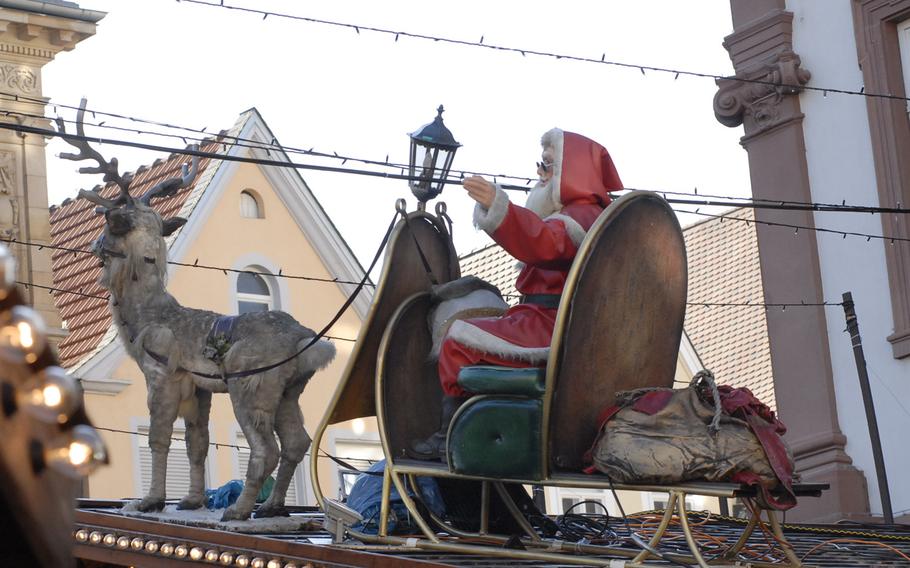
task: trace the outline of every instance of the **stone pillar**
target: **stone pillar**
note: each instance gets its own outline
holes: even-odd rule
[[[800,57],[792,51],[792,13],[784,10],[785,0],[731,0],[734,32],[723,42],[731,57],[737,77],[768,82],[748,83],[726,79],[719,80],[713,106],[718,120],[730,128],[743,124],[745,134],[740,142],[748,153],[753,197],[774,200],[812,202],[806,158],[799,97],[800,87],[808,82],[812,75],[800,66]],[[800,308],[798,318],[791,312],[769,311],[767,320],[778,413],[789,429],[786,438],[794,452],[796,467],[804,482],[830,483],[831,489],[820,499],[806,498],[787,516],[788,520],[830,522],[845,518],[865,518],[870,513],[865,479],[845,451],[846,438],[839,429],[824,307]],[[804,300],[808,303],[823,302],[817,244],[814,231],[796,232],[758,223],[757,232],[765,301],[772,304]],[[756,220],[810,227],[815,226],[811,212],[756,209]]]
[[[0,126],[25,125],[50,129],[50,122],[43,118],[45,98],[42,90],[41,69],[61,51],[72,50],[79,41],[94,35],[96,24],[105,13],[80,9],[74,2],[19,0],[11,3],[0,0]],[[40,288],[53,286],[50,249],[39,249],[37,245],[50,243],[50,237],[45,154],[46,141],[43,136],[22,133],[0,127],[0,237],[13,252],[18,261],[17,281],[29,284],[23,291],[26,299],[41,315],[48,326],[51,342],[54,346],[65,335],[53,298],[48,290]]]

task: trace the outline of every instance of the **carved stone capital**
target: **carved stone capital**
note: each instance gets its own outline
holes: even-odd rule
[[[751,134],[766,130],[791,118],[782,115],[780,106],[785,96],[798,94],[811,77],[811,72],[802,68],[799,56],[791,50],[785,50],[774,55],[766,62],[747,71],[738,72],[734,78],[717,79],[718,91],[715,95],[713,105],[715,116],[719,122],[729,127],[737,127],[750,118],[757,130]]]

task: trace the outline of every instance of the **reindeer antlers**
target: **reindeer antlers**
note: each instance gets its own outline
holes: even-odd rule
[[[63,118],[56,118],[57,128],[67,142],[79,150],[79,154],[61,153],[60,158],[76,161],[92,159],[99,165],[79,168],[79,173],[104,173],[104,182],[115,182],[120,189],[120,195],[114,200],[107,199],[94,192],[83,190],[79,190],[79,196],[106,209],[112,209],[125,204],[131,208],[135,203],[128,191],[134,175],[129,174],[119,175],[117,158],[106,161],[101,154],[90,146],[84,132],[84,117],[87,101],[82,97],[77,115],[76,126],[76,135],[67,135]],[[177,190],[188,186],[198,172],[198,156],[193,155],[191,170],[185,163],[182,168],[182,176],[165,180],[156,185],[140,198],[140,202],[149,207],[152,199],[172,196]],[[198,145],[191,145],[190,150],[198,150]]]
[[[81,190],[78,195],[96,204],[109,209],[123,204],[132,205],[133,201],[129,193],[129,185],[132,180],[132,175],[120,176],[118,169],[118,163],[116,157],[107,162],[98,151],[91,148],[85,136],[84,129],[84,117],[87,100],[83,97],[77,114],[76,129],[76,136],[67,135],[63,119],[59,117],[56,120],[58,130],[67,142],[79,150],[79,154],[61,153],[60,158],[69,160],[78,161],[91,159],[97,162],[98,166],[80,168],[79,173],[104,173],[104,182],[113,182],[117,184],[121,193],[116,200],[108,200],[93,192]]]
[[[174,194],[178,190],[187,186],[196,177],[198,166],[198,156],[194,155],[192,158],[192,168],[188,167],[186,163],[182,165],[182,177],[164,180],[153,187],[140,198],[140,202],[149,207],[152,199],[168,197]],[[198,150],[198,145],[192,145],[188,148],[194,151]]]

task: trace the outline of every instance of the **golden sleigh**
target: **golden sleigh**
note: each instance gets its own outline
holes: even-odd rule
[[[518,371],[517,380],[480,380],[467,390],[478,393],[456,412],[449,429],[448,463],[407,460],[405,446],[434,432],[439,426],[441,391],[434,364],[427,362],[432,340],[426,324],[432,278],[441,283],[460,277],[458,261],[446,223],[444,203],[437,205],[436,216],[421,209],[400,220],[391,235],[373,302],[342,379],[314,436],[314,456],[329,425],[358,418],[376,416],[386,462],[378,534],[366,534],[350,529],[357,516],[322,493],[316,458],[310,460],[313,488],[330,526],[363,542],[420,549],[585,565],[605,565],[605,557],[619,558],[624,566],[643,566],[650,557],[696,565],[734,564],[756,527],[764,527],[763,514],[786,560],[782,563],[749,562],[754,566],[800,566],[774,512],[754,506],[737,542],[707,560],[693,535],[686,506],[686,495],[732,498],[754,498],[754,490],[741,484],[699,482],[671,485],[611,483],[605,476],[582,474],[582,456],[596,437],[599,412],[613,401],[615,392],[639,388],[672,386],[686,306],[687,274],[685,245],[679,223],[666,201],[651,192],[631,192],[613,202],[590,229],[572,266],[559,308],[546,369]],[[540,537],[505,488],[507,483],[594,489],[669,492],[665,511],[647,543],[639,538],[637,548],[571,543]],[[419,506],[413,497],[417,476],[478,481],[479,517],[475,531],[457,527]],[[394,486],[422,534],[406,539],[386,533],[390,494]],[[494,490],[524,534],[518,547],[504,547],[509,535],[494,534],[490,522],[491,496]],[[678,523],[688,545],[688,554],[664,554],[656,549],[673,521]],[[819,496],[824,486],[796,486],[799,496]]]

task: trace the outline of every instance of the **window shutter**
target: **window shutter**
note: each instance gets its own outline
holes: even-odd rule
[[[166,490],[166,499],[178,499],[183,497],[187,494],[190,484],[190,467],[189,460],[186,454],[186,445],[184,439],[185,430],[175,427],[172,437],[177,439],[172,440],[168,454],[167,463]],[[148,442],[149,427],[141,427],[137,430],[140,434],[139,439],[140,483],[142,496],[148,494],[151,482],[151,465],[152,457]]]

